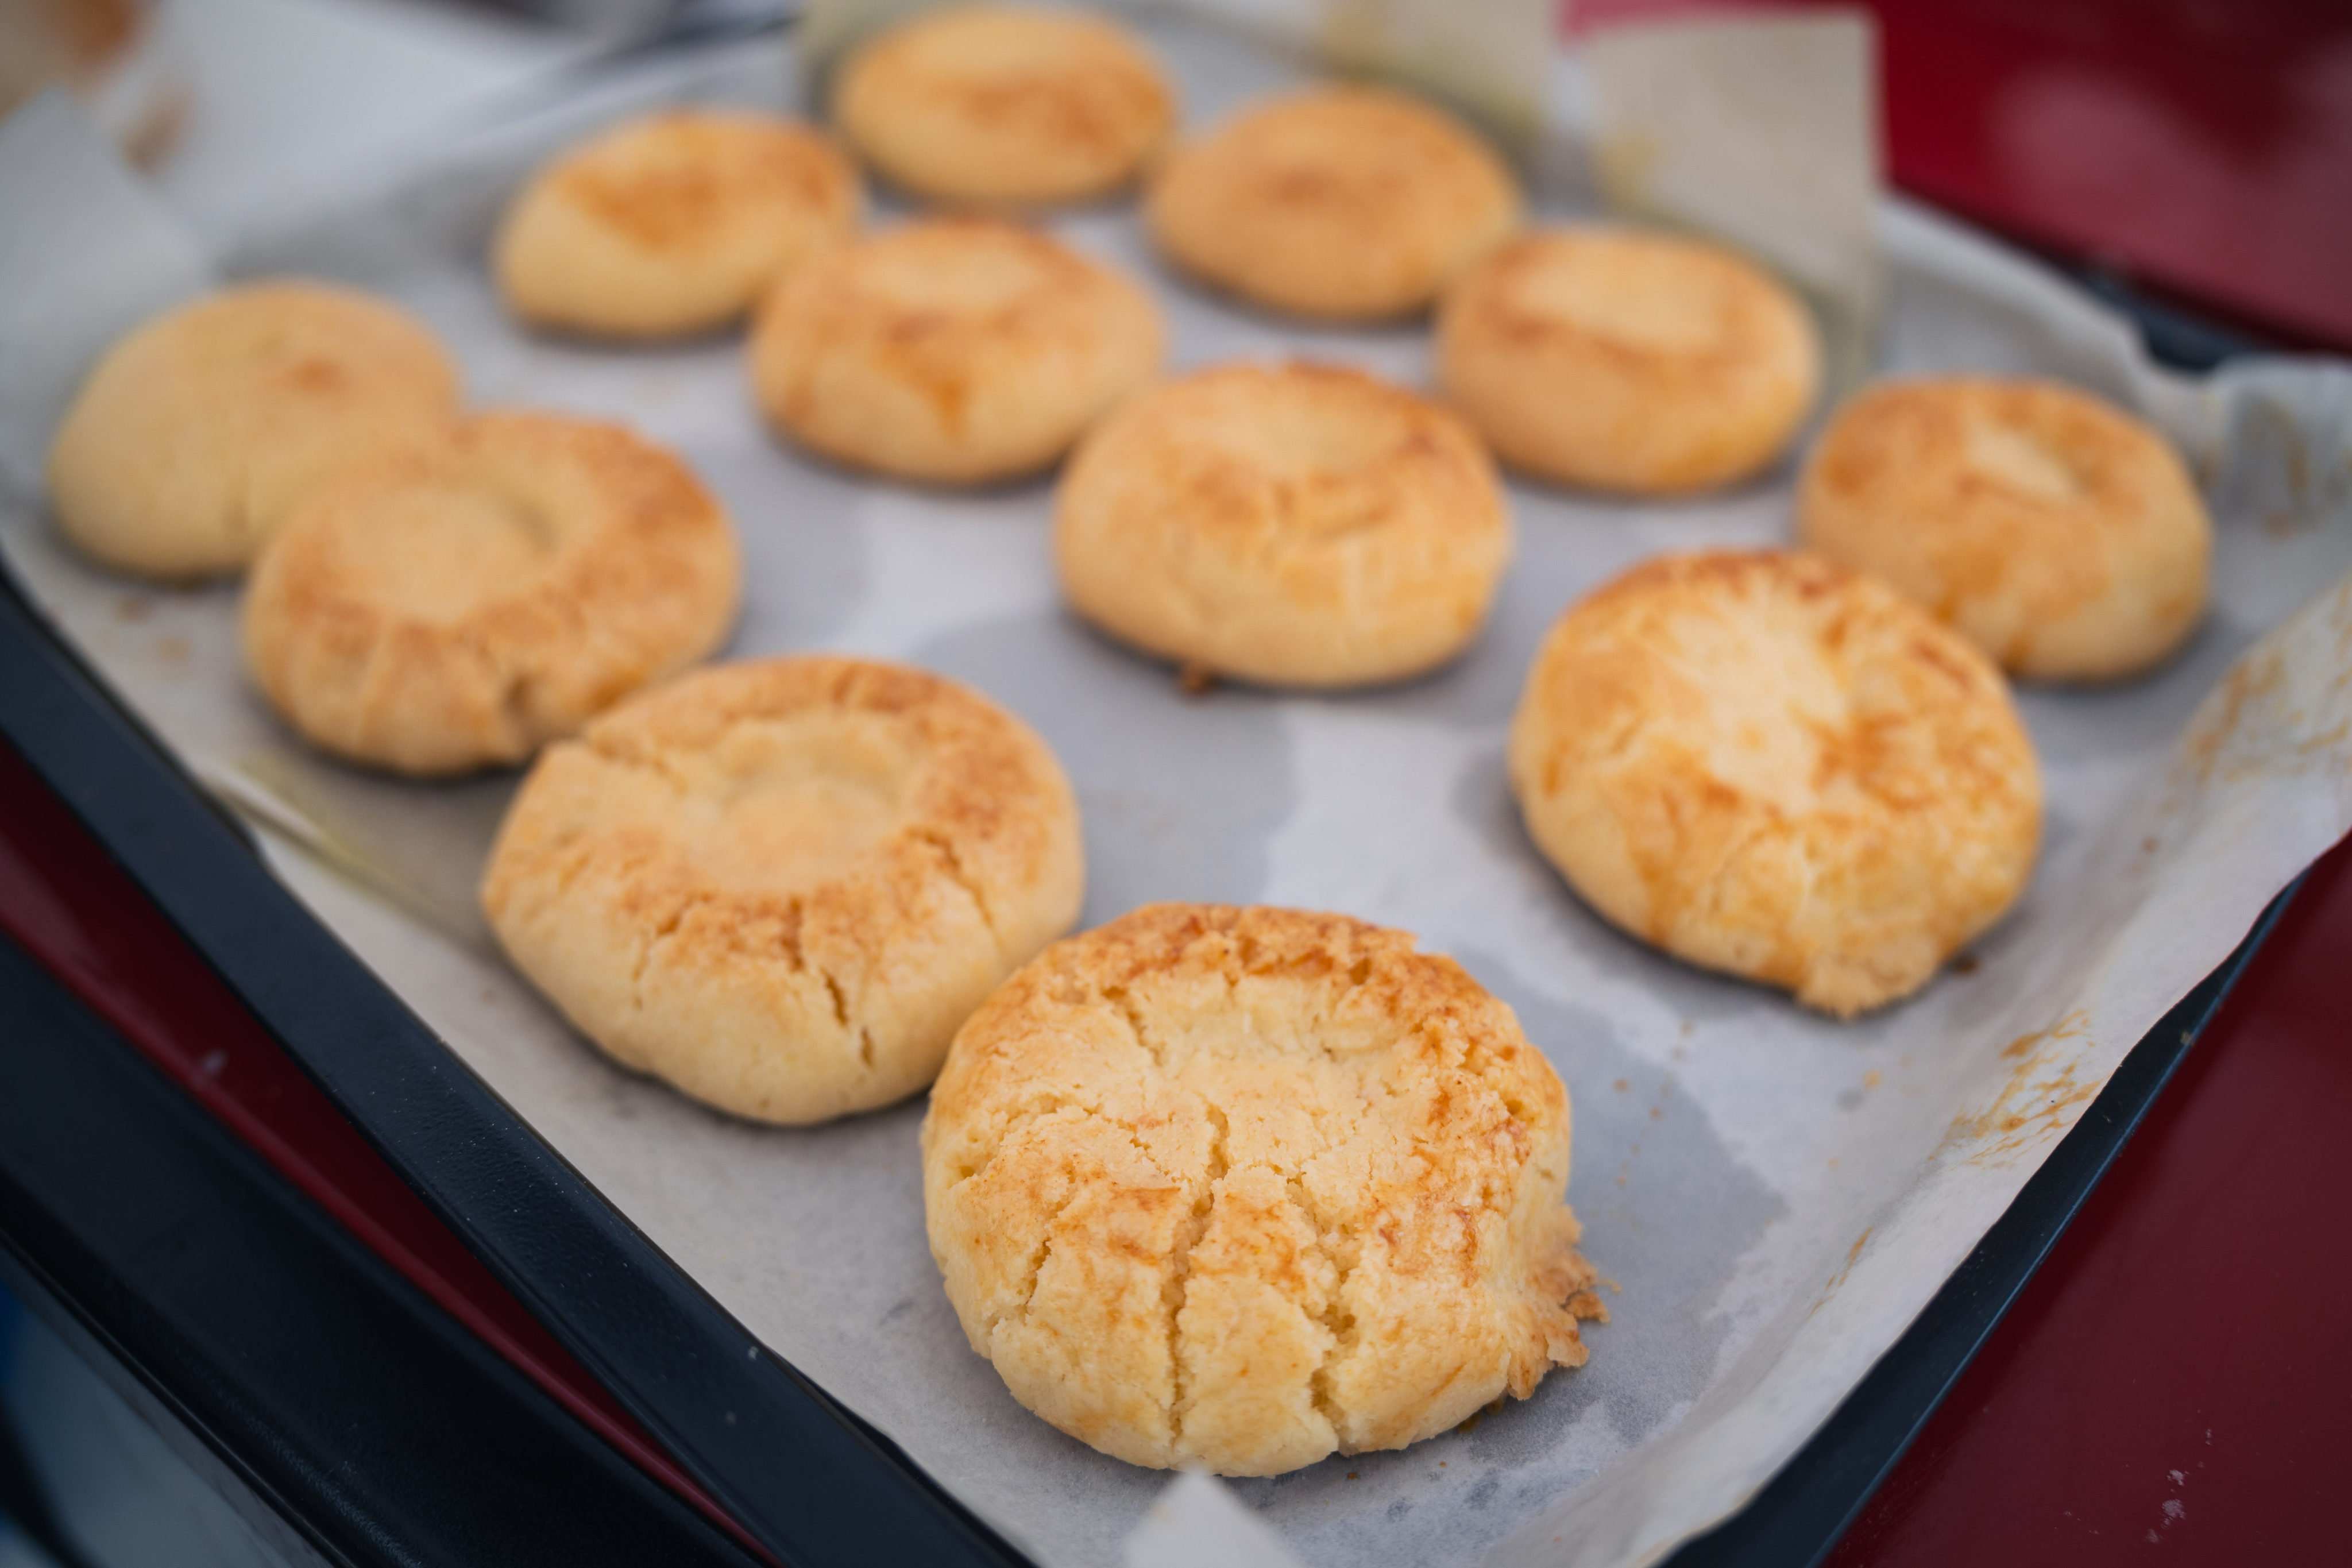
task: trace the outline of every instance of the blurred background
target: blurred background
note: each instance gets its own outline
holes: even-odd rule
[[[2237,339],[2292,348],[2352,348],[2352,296],[2342,258],[2352,252],[2352,7],[2336,0],[1865,0],[1877,26],[1887,175],[1896,187],[1985,224],[2068,268],[2102,292],[2173,323],[2176,353],[2210,356],[2191,328],[2202,321]],[[802,0],[0,0],[0,113],[52,79],[70,83],[200,234],[228,233],[286,192],[319,183],[613,51],[791,16]],[[1565,0],[1557,20],[1570,41],[1631,25],[1727,11],[1827,7],[1724,0]],[[1327,7],[1411,9],[1421,0],[1318,0]],[[1238,13],[1283,0],[1220,0]],[[1530,0],[1467,0],[1485,8]]]

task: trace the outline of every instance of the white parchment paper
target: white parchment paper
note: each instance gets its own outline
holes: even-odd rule
[[[747,548],[750,595],[733,654],[824,647],[914,660],[975,685],[1025,716],[1062,753],[1084,809],[1092,924],[1153,899],[1207,899],[1326,907],[1414,930],[1511,1002],[1571,1089],[1577,1130],[1571,1194],[1616,1318],[1590,1331],[1591,1363],[1442,1438],[1233,1489],[1299,1558],[1311,1563],[1643,1563],[1739,1505],[1803,1440],[1937,1289],[2143,1033],[2239,941],[2267,900],[2352,821],[2352,374],[2333,363],[2251,363],[2201,384],[2153,372],[2124,326],[2033,267],[1912,208],[1886,209],[1885,369],[2032,371],[2072,379],[2162,419],[2200,463],[2221,529],[2212,619],[2164,670],[2113,689],[2022,693],[2050,792],[2044,857],[2023,904],[1958,967],[1907,1003],[1849,1026],[1802,1013],[1776,994],[1683,967],[1612,931],[1576,902],[1523,836],[1504,783],[1504,725],[1536,640],[1563,605],[1637,559],[1666,549],[1787,539],[1790,471],[1702,501],[1633,506],[1515,486],[1522,548],[1484,640],[1441,674],[1375,694],[1297,699],[1229,688],[1188,700],[1167,672],[1094,638],[1058,608],[1047,551],[1048,483],[958,497],[872,483],[800,460],[761,429],[733,341],[618,353],[523,335],[500,317],[480,265],[489,222],[520,173],[585,128],[662,99],[787,101],[788,60],[764,45],[602,80],[539,115],[476,134],[294,230],[248,240],[228,268],[334,276],[391,295],[432,321],[462,357],[477,404],[530,403],[618,418],[679,449],[730,505]],[[62,551],[43,516],[37,458],[89,348],[195,280],[132,186],[88,178],[89,132],[58,104],[0,126],[0,300],[38,288],[44,309],[0,318],[0,547],[44,610],[206,783],[257,818],[285,879],[538,1131],[768,1344],[892,1436],[946,1484],[1054,1568],[1113,1562],[1168,1479],[1100,1457],[1023,1412],[962,1340],[923,1241],[914,1103],[818,1130],[771,1130],[718,1116],[606,1063],[496,958],[470,894],[510,777],[422,786],[371,778],[306,753],[247,689],[235,653],[233,585],[166,593],[96,574]],[[1171,317],[1179,368],[1238,355],[1307,354],[1425,382],[1427,332],[1300,330],[1210,301],[1157,269],[1126,206],[1102,206],[1056,222],[1067,238],[1151,279]],[[1208,29],[1154,24],[1196,120],[1287,79],[1289,68]],[[20,203],[77,190],[72,248],[43,244]]]

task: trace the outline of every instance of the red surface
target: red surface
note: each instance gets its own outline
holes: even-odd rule
[[[1961,1565],[2314,1563],[2347,1561],[2344,1471],[2352,1453],[2352,1205],[2347,1203],[2345,1131],[2352,1122],[2352,843],[2324,858],[2143,1124],[1983,1351],[1831,1560],[1833,1568],[1958,1568]]]
[[[766,1556],[428,1209],[287,1056],[12,748],[0,742],[0,926],[245,1142],[382,1258],[592,1429],[760,1554]]]
[[[2352,349],[2352,5],[2344,0],[1863,0],[1879,19],[1889,175],[1897,186],[2041,248],[2112,267],[2148,289],[2289,345]],[[1570,14],[1580,30],[1651,18],[1760,7],[1751,0],[1570,0]]]

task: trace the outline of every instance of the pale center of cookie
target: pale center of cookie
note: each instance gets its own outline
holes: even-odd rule
[[[985,317],[1022,305],[1058,282],[1040,242],[1022,235],[950,228],[939,234],[912,237],[898,245],[877,246],[868,253],[856,282],[863,292],[907,312],[901,333],[919,333],[927,324]]]
[[[710,123],[683,115],[668,118],[612,141],[564,169],[558,177],[562,193],[609,227],[649,248],[689,248],[745,229],[763,230],[799,216],[793,204],[821,206],[830,199],[829,179],[820,153],[792,139],[730,123]]]
[[[1521,274],[1513,291],[1513,302],[1521,310],[1627,348],[1657,354],[1701,354],[1718,348],[1727,334],[1724,293],[1711,271],[1677,256],[1601,247],[1551,259],[1551,263]]]
[[[348,571],[365,584],[370,595],[422,621],[455,622],[467,618],[483,605],[515,593],[544,570],[559,546],[551,521],[519,498],[488,489],[427,479],[388,488],[347,520],[340,539]]]
[[[690,856],[711,884],[735,891],[773,893],[799,892],[849,873],[902,824],[915,763],[904,735],[872,715],[830,715],[740,723],[716,745],[674,764],[687,781],[692,808]]]
[[[1969,424],[1964,457],[1968,468],[1977,475],[2032,499],[2062,503],[2078,499],[2083,489],[2072,469],[2052,450],[2031,435],[2010,425],[1978,418]]]
[[[1437,456],[1444,451],[1381,401],[1364,398],[1344,381],[1332,385],[1282,378],[1236,380],[1228,395],[1203,407],[1184,431],[1189,444],[1202,453],[1216,455],[1219,483],[1237,486],[1256,498],[1252,522],[1271,523],[1287,540],[1298,542],[1328,541],[1381,526],[1398,517],[1403,500],[1391,462],[1419,438]]]
[[[1708,772],[1722,784],[1790,817],[1833,805],[1854,784],[1829,764],[1843,749],[1838,742],[1851,727],[1851,705],[1842,679],[1821,647],[1814,626],[1779,605],[1748,605],[1733,616],[1689,619],[1676,628],[1676,663],[1703,673],[1709,742],[1705,760]]]

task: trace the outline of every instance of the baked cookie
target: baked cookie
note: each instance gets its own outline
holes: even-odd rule
[[[1157,306],[1133,281],[1040,234],[1008,223],[957,217],[912,223],[829,254],[780,287],[761,308],[751,347],[751,373],[760,402],[778,430],[820,456],[890,476],[941,484],[976,483],[1023,475],[1051,465],[1110,404],[1153,373],[1164,351],[1164,330]]]
[[[2139,672],[2171,654],[2200,622],[2208,601],[2212,526],[2187,468],[2158,432],[2084,392],[2039,381],[1950,378],[1885,384],[1859,394],[1838,411],[1805,466],[1797,497],[1800,536],[1811,549],[1890,582],[2022,678],[2103,681]]]
[[[1395,91],[1365,87],[1328,87],[1280,97],[1246,110],[1170,154],[1149,191],[1145,216],[1155,244],[1176,267],[1217,288],[1284,314],[1339,321],[1378,320],[1419,311],[1474,259],[1511,230],[1520,212],[1517,185],[1503,162],[1468,128],[1423,101]]]
[[[716,1107],[763,1121],[803,1124],[890,1103],[919,1089],[935,1076],[953,1032],[998,984],[1073,922],[1082,900],[1083,861],[1076,807],[1066,776],[1047,746],[1019,720],[968,689],[921,670],[839,657],[772,658],[700,669],[633,700],[545,752],[525,781],[500,830],[482,887],[483,909],[514,963],[587,1035],[614,1058]]]
[[[380,465],[307,495],[255,564],[242,611],[247,668],[274,707],[311,742],[342,757],[414,775],[443,774],[520,761],[631,691],[707,655],[726,637],[741,595],[739,545],[721,507],[677,458],[618,427],[543,414],[511,412],[470,418],[436,449]]]
[[[722,328],[745,316],[770,286],[855,234],[863,205],[855,169],[829,137],[781,117],[747,110],[674,110],[622,122],[570,149],[534,175],[507,208],[493,244],[493,269],[500,295],[515,316],[542,327],[603,337],[646,340],[689,335]]]
[[[1708,552],[1660,558],[1636,567],[1570,609],[1549,632],[1531,668],[1509,733],[1509,777],[1532,837],[1580,896],[1613,924],[1689,962],[1793,991],[1801,1003],[1844,1017],[1891,1002],[1921,986],[1948,955],[1997,920],[2023,891],[2038,848],[2042,796],[2037,760],[1998,669],[1970,645],[1879,583],[1805,554]]]
[[[55,437],[47,460],[47,484],[60,531],[78,550],[107,566],[149,577],[186,578],[241,570],[303,490],[353,466],[436,443],[458,405],[459,375],[431,331],[400,310],[356,290],[284,279],[230,287],[154,318],[113,344],[84,382]]]
[[[1439,312],[1435,374],[1444,395],[1473,422],[1507,465],[1564,483],[1643,495],[1702,490],[1748,476],[1773,461],[1796,433],[1819,392],[1822,362],[1815,327],[1802,303],[1773,277],[1733,252],[1696,241],[1623,229],[1567,228],[1524,235],[1493,250],[1450,291]]]
[[[1161,903],[1053,946],[993,994],[957,1034],[921,1131],[929,1245],[967,1337],[1024,1406],[1100,1451],[1138,1465],[1272,1476],[1339,1453],[1396,1448],[1451,1428],[1506,1393],[1525,1398],[1551,1367],[1586,1362],[1577,1320],[1605,1317],[1569,1209],[1570,1104],[1559,1079],[1507,1007],[1448,958],[1415,952],[1411,936],[1333,914]]]
[[[1128,28],[1106,17],[1069,10],[975,4],[929,11],[890,28],[862,47],[843,67],[832,99],[834,117],[864,160],[892,184],[933,201],[991,206],[1025,206],[1085,200],[1125,186],[1168,135],[1176,113],[1175,95],[1148,47]]]
[[[1423,671],[1456,655],[1480,630],[1513,548],[1511,515],[1483,447],[1459,418],[1432,403],[1355,370],[1296,363],[1219,366],[1156,386],[1128,400],[1091,434],[1072,459],[1057,496],[1055,548],[1064,591],[1079,613],[1117,637],[1166,658],[1266,684],[1330,687],[1381,682]]]

